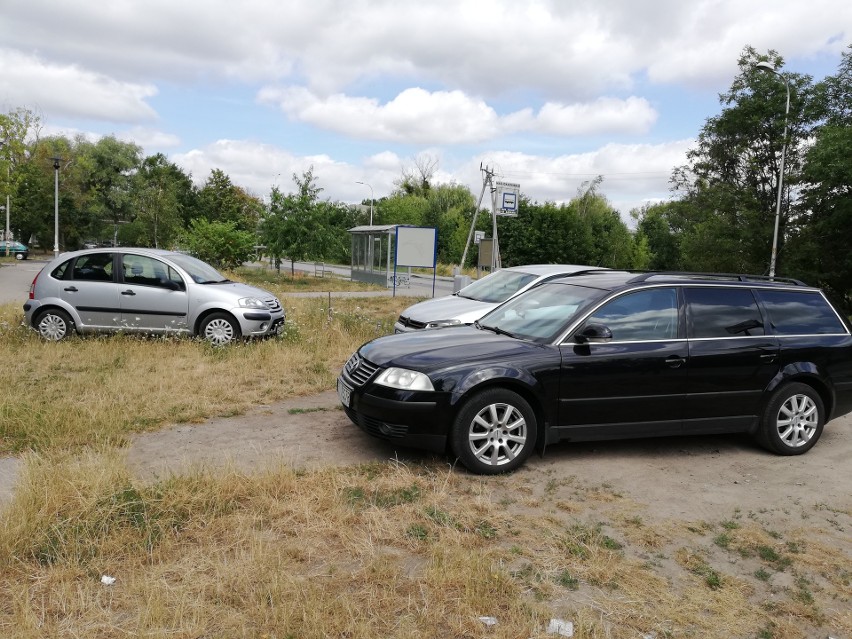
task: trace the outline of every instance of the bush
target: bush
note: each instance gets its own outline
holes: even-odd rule
[[[253,258],[256,238],[253,233],[239,230],[234,222],[211,222],[201,218],[197,218],[191,221],[189,230],[183,236],[183,243],[192,255],[217,267],[225,269],[234,268]]]

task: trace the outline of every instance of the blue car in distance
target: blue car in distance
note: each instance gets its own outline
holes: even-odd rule
[[[0,241],[0,257],[13,256],[19,260],[27,259],[29,252],[27,246],[17,241],[8,240],[6,241]]]

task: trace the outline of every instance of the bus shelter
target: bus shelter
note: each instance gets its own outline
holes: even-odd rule
[[[394,271],[393,257],[395,253],[394,241],[398,225],[367,225],[354,227],[348,230],[351,235],[351,280],[377,284],[387,287],[393,285]]]

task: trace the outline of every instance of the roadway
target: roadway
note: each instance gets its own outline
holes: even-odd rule
[[[18,302],[22,305],[27,298],[32,281],[41,268],[47,263],[48,259],[29,259],[21,261],[0,263],[0,304]],[[409,285],[383,291],[335,293],[336,296],[397,296],[427,298],[433,297],[433,279],[431,275],[412,274]],[[434,281],[434,298],[453,293],[453,277],[439,276]],[[347,278],[351,277],[350,267],[338,265],[326,265],[325,269],[336,276]],[[295,269],[300,272],[311,275],[315,273],[314,262],[296,262]],[[317,276],[317,293],[296,293],[288,295],[295,296],[326,295],[322,290],[322,279]],[[287,261],[282,267],[282,273],[288,274],[291,266]],[[254,266],[269,268],[268,264],[254,264]]]

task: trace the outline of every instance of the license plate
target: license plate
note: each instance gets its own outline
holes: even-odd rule
[[[338,380],[337,385],[337,389],[340,400],[344,407],[349,407],[351,398],[352,389],[346,386],[342,381]]]

